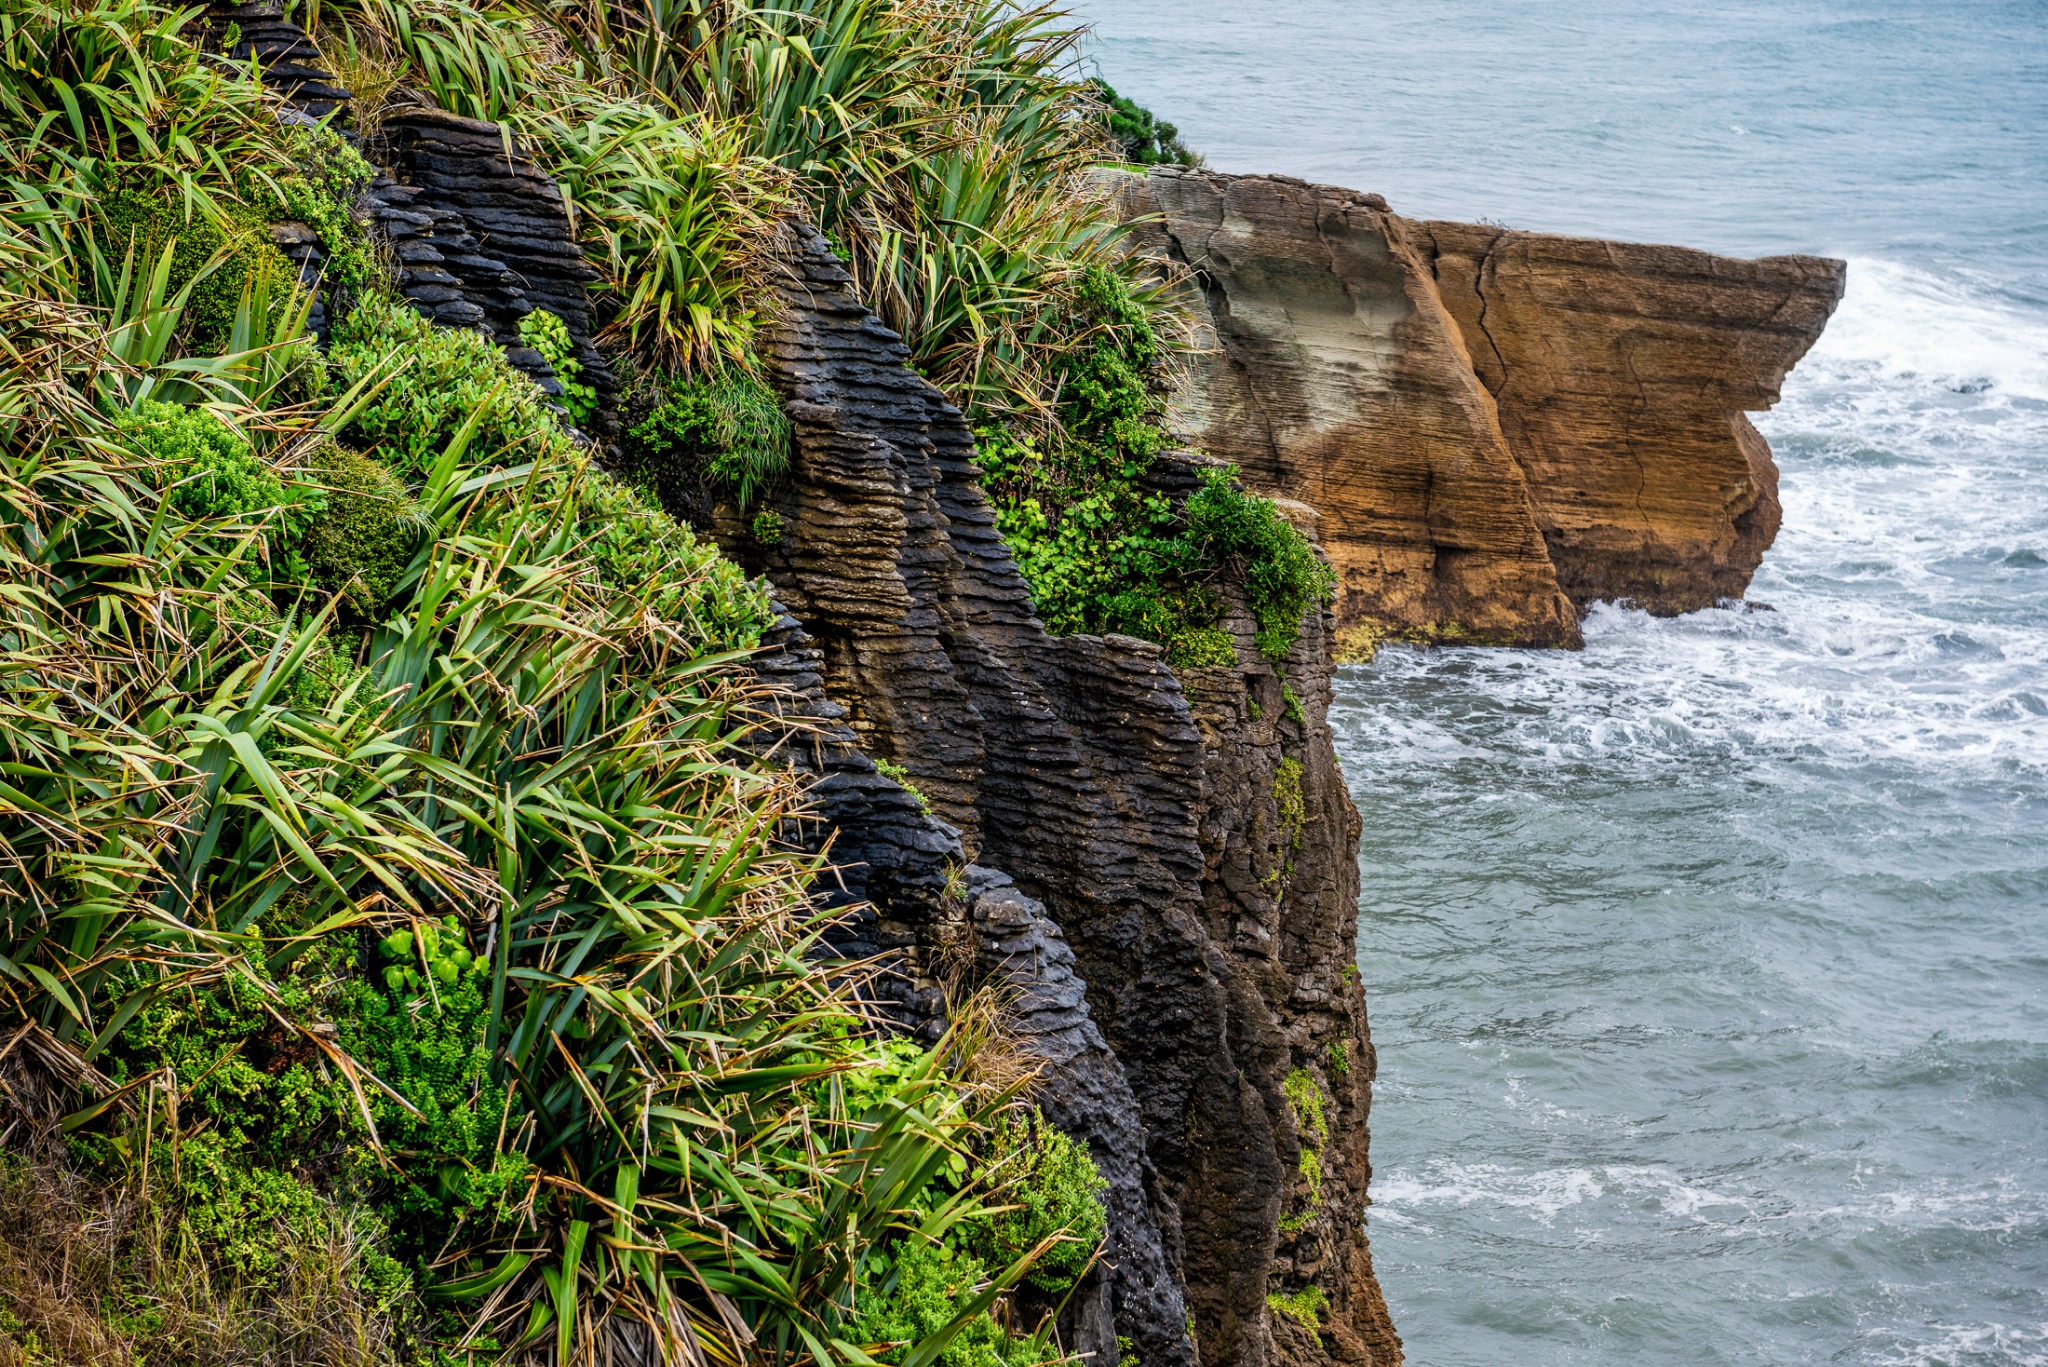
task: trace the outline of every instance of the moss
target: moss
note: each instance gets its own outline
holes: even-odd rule
[[[1235,641],[1228,632],[1219,627],[1189,628],[1175,637],[1168,647],[1167,662],[1176,669],[1203,668],[1235,668],[1237,661]]]
[[[355,203],[376,173],[358,151],[328,127],[317,125],[290,129],[296,165],[293,170],[275,179],[276,202],[269,216],[274,220],[289,219],[304,223],[318,234],[325,256],[324,281],[354,295],[368,289],[378,279],[378,263],[364,225],[354,214]]]
[[[1306,1069],[1296,1068],[1287,1075],[1283,1085],[1283,1090],[1292,1110],[1297,1128],[1305,1137],[1313,1136],[1317,1148],[1324,1145],[1329,1137],[1323,1088],[1317,1078]]]
[[[297,280],[296,269],[269,238],[267,218],[246,205],[229,205],[218,222],[195,210],[188,213],[183,200],[170,190],[117,189],[95,207],[93,223],[99,247],[117,271],[132,249],[138,274],[149,270],[170,250],[170,292],[192,285],[181,324],[191,350],[198,354],[219,354],[228,346],[234,321],[245,291],[266,288],[274,308],[282,308]]]
[[[1303,782],[1305,771],[1301,761],[1292,757],[1283,757],[1277,762],[1272,789],[1283,846],[1292,849],[1300,848],[1306,820],[1306,810]]]
[[[1330,1073],[1337,1077],[1348,1077],[1351,1069],[1350,1040],[1341,1038],[1331,1041],[1327,1047],[1326,1054]]]
[[[1300,1143],[1297,1166],[1307,1189],[1305,1209],[1281,1220],[1279,1227],[1282,1234],[1295,1234],[1309,1226],[1320,1214],[1323,1202],[1323,1183],[1322,1152],[1328,1141],[1328,1124],[1325,1109],[1325,1095],[1319,1080],[1306,1069],[1298,1068],[1288,1074],[1282,1087],[1291,1109]]]
[[[310,585],[330,594],[340,594],[345,612],[356,620],[375,621],[394,594],[430,524],[401,480],[373,457],[325,442],[309,458],[299,478],[319,498],[319,509],[295,543]]]
[[[1305,725],[1305,715],[1301,699],[1291,686],[1283,683],[1284,714],[1288,720],[1298,725]]]
[[[1269,1293],[1266,1299],[1270,1309],[1289,1318],[1311,1332],[1319,1332],[1321,1317],[1327,1309],[1327,1294],[1319,1287],[1311,1286],[1290,1294]]]
[[[1389,629],[1382,623],[1363,621],[1340,628],[1335,637],[1334,661],[1339,664],[1370,664],[1381,646],[1389,639]]]

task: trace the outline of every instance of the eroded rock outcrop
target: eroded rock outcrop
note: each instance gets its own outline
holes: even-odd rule
[[[1211,336],[1175,414],[1192,441],[1241,467],[1252,485],[1315,505],[1343,585],[1339,620],[1428,637],[1536,645],[1576,644],[1578,614],[1596,599],[1630,600],[1661,614],[1687,611],[1740,595],[1778,528],[1777,471],[1746,413],[1775,403],[1782,379],[1818,336],[1843,291],[1843,262],[1798,256],[1741,261],[1675,247],[1640,246],[1401,218],[1376,196],[1283,178],[1165,169],[1120,179],[1117,190],[1149,249],[1184,268]]]
[[[902,764],[974,865],[1008,879],[977,894],[973,914],[983,963],[1071,962],[1121,1081],[1062,1061],[1055,1047],[1043,1100],[1060,1125],[1086,1137],[1113,1180],[1111,1278],[1099,1331],[1127,1335],[1147,1364],[1193,1363],[1190,1314],[1202,1363],[1399,1362],[1399,1348],[1374,1281],[1363,1226],[1372,1055],[1354,962],[1357,827],[1326,728],[1331,616],[1313,612],[1282,674],[1256,654],[1250,617],[1233,614],[1241,668],[1174,673],[1155,644],[1122,637],[1047,637],[980,490],[970,433],[957,411],[906,367],[907,349],[851,296],[851,282],[816,236],[798,242],[765,358],[797,430],[791,476],[775,507],[787,531],[772,551],[729,540],[771,578],[814,651],[819,686],[862,751]],[[1314,1331],[1272,1310],[1269,1294],[1326,1300]],[[1032,905],[1058,926],[1063,952],[1033,950]],[[895,917],[887,887],[866,883],[883,925]]]

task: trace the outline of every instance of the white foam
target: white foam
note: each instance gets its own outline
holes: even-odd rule
[[[1976,1325],[1930,1325],[1928,1330],[1941,1336],[1931,1341],[1914,1343],[1890,1343],[1876,1350],[1879,1355],[1869,1360],[1877,1367],[1976,1367],[1980,1364],[2002,1367],[2048,1367],[2048,1324],[2012,1326],[1993,1323]]]
[[[1374,1177],[1374,1209],[1407,1220],[1416,1220],[1418,1208],[1433,1206],[1480,1206],[1518,1210],[1547,1221],[1572,1208],[1609,1198],[1636,1203],[1653,1200],[1667,1216],[1695,1223],[1713,1209],[1736,1219],[1752,1212],[1749,1201],[1689,1183],[1661,1167],[1629,1165],[1518,1170],[1495,1164],[1435,1163],[1422,1173],[1396,1171]]]
[[[1868,258],[1851,258],[1845,299],[1801,367],[1866,383],[1875,378],[1891,388],[1940,390],[2048,402],[2048,321],[1962,279],[1941,276],[1903,264]]]

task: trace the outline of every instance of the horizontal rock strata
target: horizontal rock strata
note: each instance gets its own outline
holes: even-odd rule
[[[1576,645],[1578,615],[1595,600],[1615,599],[1674,614],[1740,595],[1778,527],[1775,465],[1744,411],[1767,408],[1842,296],[1843,263],[1804,256],[1739,261],[1679,248],[1629,245],[1400,218],[1380,197],[1283,178],[1166,169],[1117,179],[1117,192],[1145,248],[1182,268],[1209,337],[1174,415],[1190,440],[1241,467],[1252,484],[1316,506],[1341,580],[1340,622],[1431,638],[1539,645]]]
[[[1400,1361],[1364,1241],[1367,1124],[1372,1060],[1355,969],[1356,825],[1325,724],[1330,617],[1313,612],[1283,677],[1253,650],[1251,618],[1234,614],[1241,668],[1173,673],[1154,644],[1121,637],[1047,637],[982,494],[962,416],[906,366],[907,349],[851,296],[851,282],[817,236],[800,241],[764,357],[796,429],[791,479],[774,504],[786,534],[772,550],[731,535],[729,548],[767,573],[815,648],[818,681],[862,751],[902,764],[978,869],[1000,870],[1010,885],[978,894],[972,920],[983,965],[1071,961],[1132,1103],[1115,1114],[1116,1081],[1062,1064],[1056,1045],[1043,1101],[1058,1124],[1085,1137],[1112,1179],[1111,1277],[1098,1332],[1128,1336],[1147,1365],[1196,1361],[1219,1363]],[[1330,1309],[1313,1333],[1272,1312],[1267,1296],[1322,1291]],[[1041,906],[1059,929],[1061,948],[1041,953],[1014,897]],[[894,915],[871,875],[865,886],[884,924]]]

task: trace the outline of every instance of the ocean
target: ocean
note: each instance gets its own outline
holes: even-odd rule
[[[1783,469],[1784,529],[1751,588],[1752,605],[1663,620],[1604,606],[1589,616],[1584,653],[1393,649],[1341,675],[1332,725],[1364,826],[1359,951],[1381,1066],[1373,1114],[1372,1242],[1386,1295],[1416,1367],[1710,1364],[2001,1367],[2048,1364],[2048,4],[2035,0],[1782,0],[1702,6],[1634,0],[1076,0],[1100,74],[1171,121],[1219,170],[1278,172],[1384,194],[1401,212],[1755,254],[1814,251],[1851,260],[1846,302],[1760,426]]]

